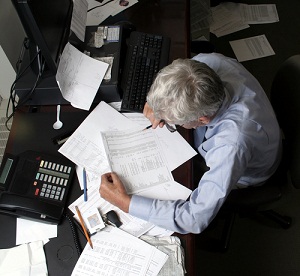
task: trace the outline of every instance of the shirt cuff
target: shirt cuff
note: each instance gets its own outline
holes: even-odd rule
[[[153,201],[153,199],[144,197],[143,196],[133,195],[132,195],[129,208],[129,214],[144,220],[148,221],[152,207]]]

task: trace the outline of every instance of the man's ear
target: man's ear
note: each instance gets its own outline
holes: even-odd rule
[[[204,124],[205,125],[209,123],[210,122],[210,118],[206,116],[202,116],[198,118],[198,122],[203,125]]]

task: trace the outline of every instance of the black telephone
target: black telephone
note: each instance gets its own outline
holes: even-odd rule
[[[68,192],[70,188],[75,171],[75,165],[70,161],[63,158],[48,155],[33,151],[27,151],[15,156],[10,154],[6,154],[3,159],[0,170],[0,213],[2,213],[19,217],[24,217],[44,222],[58,224],[62,217],[67,197]]]

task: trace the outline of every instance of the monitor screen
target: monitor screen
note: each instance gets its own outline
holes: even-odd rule
[[[30,43],[30,58],[34,59],[40,51],[41,57],[40,54],[34,63],[40,65],[45,62],[45,70],[48,70],[55,75],[58,65],[60,56],[66,43],[67,43],[70,32],[70,25],[72,16],[73,4],[73,0],[12,0],[14,5]]]

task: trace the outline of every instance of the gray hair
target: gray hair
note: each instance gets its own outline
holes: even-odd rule
[[[152,109],[157,120],[163,119],[171,123],[182,124],[194,121],[203,116],[211,117],[218,111],[225,97],[224,87],[220,78],[211,68],[204,63],[195,60],[187,59],[177,59],[160,71],[156,77],[148,93],[147,98],[148,104]]]

